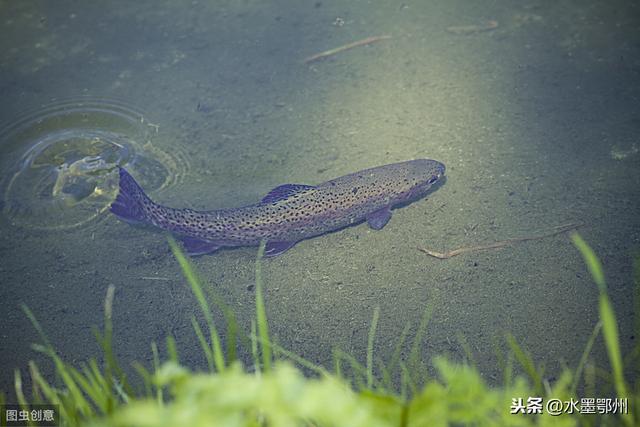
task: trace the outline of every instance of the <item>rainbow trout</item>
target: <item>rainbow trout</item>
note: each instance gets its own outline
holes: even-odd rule
[[[273,189],[258,203],[242,207],[207,211],[169,208],[153,202],[125,169],[119,167],[119,194],[109,209],[121,219],[130,223],[151,225],[177,235],[182,241],[187,252],[192,255],[200,255],[213,252],[222,247],[255,246],[263,239],[267,240],[265,256],[275,256],[284,252],[301,240],[336,230],[366,220],[371,228],[381,230],[391,218],[391,207],[408,203],[423,197],[436,182],[442,181],[445,173],[445,165],[435,160],[419,159],[376,167],[340,177],[315,186],[299,184],[284,184]]]

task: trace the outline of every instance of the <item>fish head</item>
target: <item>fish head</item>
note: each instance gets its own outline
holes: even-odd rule
[[[407,162],[406,173],[405,179],[403,180],[406,186],[402,192],[402,199],[409,201],[419,198],[427,194],[433,186],[443,183],[445,179],[445,172],[446,168],[444,164],[435,160],[427,159],[418,159]]]

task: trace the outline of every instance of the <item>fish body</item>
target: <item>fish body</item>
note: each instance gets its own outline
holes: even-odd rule
[[[111,206],[111,212],[124,221],[151,225],[177,235],[183,241],[186,251],[193,255],[209,253],[223,247],[254,246],[266,239],[267,243],[265,255],[272,256],[279,255],[301,240],[316,236],[367,220],[372,228],[379,230],[390,220],[392,207],[414,201],[426,195],[433,185],[444,179],[445,166],[436,160],[418,159],[371,168],[337,178],[315,186],[299,184],[285,184],[272,189],[259,203],[237,208],[202,211],[166,207],[153,202],[125,169],[119,168],[119,194]]]

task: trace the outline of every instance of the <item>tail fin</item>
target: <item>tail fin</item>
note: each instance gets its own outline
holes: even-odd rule
[[[150,223],[150,221],[144,207],[154,204],[134,179],[125,169],[118,167],[119,171],[119,194],[110,207],[111,212],[126,222],[137,224],[143,223]]]

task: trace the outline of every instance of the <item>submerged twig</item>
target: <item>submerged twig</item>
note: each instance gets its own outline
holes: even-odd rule
[[[308,57],[303,60],[305,64],[328,57],[347,50],[360,46],[368,45],[381,40],[389,39],[392,37],[389,35],[383,35],[381,36],[374,36],[370,37],[337,47]]]
[[[584,223],[581,222],[577,223],[570,223],[554,227],[554,230],[546,233],[537,235],[514,238],[476,246],[462,247],[450,251],[440,252],[435,251],[422,247],[417,247],[418,250],[425,253],[430,256],[440,259],[447,259],[465,253],[493,249],[498,249],[513,244],[526,241],[537,240],[563,233],[564,232],[572,230],[584,225]]]
[[[498,22],[495,20],[490,20],[485,23],[478,25],[462,25],[450,26],[446,28],[447,32],[458,35],[467,35],[482,32],[490,31],[498,28]]]

